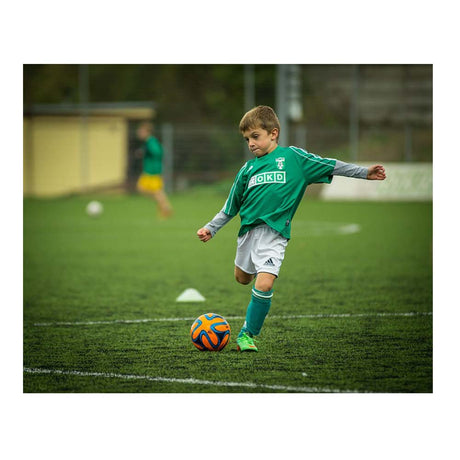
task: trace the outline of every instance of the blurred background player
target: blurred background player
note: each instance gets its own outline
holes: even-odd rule
[[[382,165],[373,165],[368,168],[342,162],[338,160],[320,157],[297,147],[282,147],[278,145],[280,129],[280,124],[276,113],[269,106],[259,106],[252,109],[243,116],[239,128],[251,152],[256,158],[245,163],[238,173],[222,210],[207,224],[196,232],[201,241],[206,242],[239,212],[241,220],[235,262],[235,277],[237,282],[247,285],[255,279],[250,302],[246,311],[246,319],[237,339],[237,350],[242,351],[258,351],[253,338],[259,334],[272,302],[274,281],[278,276],[290,236],[291,222],[308,185],[314,183],[331,183],[333,175],[337,175],[372,180],[384,180],[386,176]]]
[[[141,123],[137,130],[137,135],[138,139],[144,142],[143,149],[143,169],[137,183],[137,190],[141,193],[151,197],[156,201],[161,218],[168,218],[172,213],[172,208],[164,189],[162,174],[163,164],[163,149],[158,139],[153,135],[154,127],[152,123],[148,122]]]

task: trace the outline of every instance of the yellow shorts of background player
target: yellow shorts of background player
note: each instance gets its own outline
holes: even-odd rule
[[[153,175],[145,173],[142,173],[138,180],[137,185],[138,190],[145,192],[155,192],[163,190],[163,180],[161,175]]]

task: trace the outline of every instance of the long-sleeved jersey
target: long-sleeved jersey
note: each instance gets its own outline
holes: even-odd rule
[[[257,157],[245,163],[236,176],[228,197],[222,210],[206,227],[213,234],[233,217],[239,213],[241,219],[240,236],[258,225],[267,224],[286,238],[290,239],[291,222],[309,184],[318,183],[331,183],[333,175],[344,175],[352,177],[367,178],[367,168],[347,164],[334,159],[324,158],[306,151],[297,147],[284,147],[278,146],[275,150],[261,157]]]

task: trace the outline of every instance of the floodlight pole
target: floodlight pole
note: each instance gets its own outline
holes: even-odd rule
[[[276,82],[276,96],[275,100],[276,108],[276,112],[280,123],[281,129],[279,139],[279,144],[283,146],[287,146],[289,141],[288,110],[287,85],[287,80],[288,65],[280,64],[282,65],[277,65]]]
[[[359,98],[360,76],[360,68],[358,64],[353,65],[352,74],[352,89],[350,105],[349,124],[350,157],[351,162],[356,162],[358,158],[359,150]]]
[[[244,67],[244,77],[245,99],[245,111],[249,110],[255,106],[255,83],[254,64],[245,64]]]
[[[254,64],[244,64],[244,100],[245,112],[249,111],[252,108],[256,105],[255,98],[255,79]],[[244,145],[244,153],[243,157],[246,161],[252,158],[252,157],[246,145]]]

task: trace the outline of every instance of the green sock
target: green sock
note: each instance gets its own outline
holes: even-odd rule
[[[269,311],[273,294],[273,290],[267,291],[259,291],[253,286],[251,300],[247,308],[245,322],[238,336],[239,338],[244,332],[251,336],[254,336],[259,334],[265,319]]]

